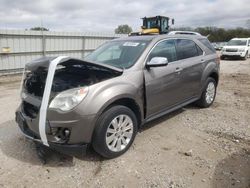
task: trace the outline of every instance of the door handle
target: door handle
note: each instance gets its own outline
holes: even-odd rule
[[[206,61],[203,59],[201,59],[202,64],[204,62]]]
[[[183,69],[179,67],[178,66],[175,70],[175,73],[180,74],[180,73]]]

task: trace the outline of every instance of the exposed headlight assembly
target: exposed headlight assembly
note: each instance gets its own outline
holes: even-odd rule
[[[87,96],[88,92],[88,87],[83,87],[79,88],[76,88],[67,90],[60,93],[54,98],[50,104],[49,108],[54,108],[59,109],[63,111],[68,111],[72,109],[76,106]]]

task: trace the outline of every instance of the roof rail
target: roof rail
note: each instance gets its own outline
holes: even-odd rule
[[[171,31],[167,34],[170,35],[182,34],[187,35],[197,35],[201,36],[201,34],[197,32],[189,31]]]

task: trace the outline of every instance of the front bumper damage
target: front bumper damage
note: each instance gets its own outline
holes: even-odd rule
[[[49,105],[56,95],[61,92],[70,89],[78,87],[90,87],[96,83],[121,75],[123,70],[106,65],[102,65],[95,63],[63,56],[60,56],[56,58],[46,57],[38,59],[26,64],[23,76],[22,83],[21,97],[22,101],[16,112],[16,120],[24,135],[35,142],[42,145],[53,149],[65,154],[76,156],[80,157],[86,153],[86,149],[91,142],[93,133],[95,127],[95,123],[98,117],[97,113],[98,109],[93,111],[88,111],[88,106],[84,100],[73,109],[66,111],[61,111],[55,108],[49,108]]]
[[[85,155],[89,144],[66,144],[56,143],[48,141],[48,147],[54,150],[64,154],[79,157],[81,157]],[[25,115],[22,114],[22,112],[18,111],[16,113],[16,121],[18,125],[24,136],[30,140],[34,141],[37,145],[38,144],[44,145],[39,135],[32,131],[29,127],[26,120]]]
[[[16,112],[16,120],[21,130],[26,137],[37,143],[53,149],[65,154],[76,156],[81,156],[85,154],[88,146],[91,142],[92,136],[94,130],[96,118],[96,114],[88,112],[84,105],[81,107],[77,107],[73,110],[65,112],[55,109],[49,108],[49,104],[55,95],[65,90],[77,87],[90,86],[103,80],[122,74],[122,70],[111,67],[107,65],[101,65],[63,56],[60,56],[56,58],[50,58],[46,57],[38,59],[26,64],[23,76],[22,83],[21,97],[22,101]]]

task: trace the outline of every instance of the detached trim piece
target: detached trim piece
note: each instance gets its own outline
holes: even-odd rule
[[[47,146],[49,146],[46,134],[46,120],[48,104],[52,86],[53,81],[55,72],[57,65],[64,59],[69,57],[65,56],[59,56],[50,63],[46,80],[45,88],[44,91],[41,105],[40,109],[39,118],[39,133],[43,144]]]

